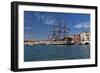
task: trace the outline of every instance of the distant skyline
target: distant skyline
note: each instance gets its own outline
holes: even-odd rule
[[[88,31],[89,33],[90,29],[90,14],[73,13],[67,13],[51,12],[44,12],[28,11],[24,11],[24,39],[27,40],[39,40],[48,39],[48,36],[51,36],[52,32],[51,32],[53,28],[53,25],[56,24],[61,23],[65,25],[70,29],[68,33],[67,34],[71,35],[78,34],[82,32]]]

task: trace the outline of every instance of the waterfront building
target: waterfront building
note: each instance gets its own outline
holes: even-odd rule
[[[80,44],[81,38],[80,39],[80,34],[75,34],[74,37],[74,43],[79,44]]]
[[[29,40],[25,40],[24,43],[26,45],[33,45],[35,43],[33,41]]]
[[[84,32],[80,33],[81,40],[81,44],[90,44],[90,32]]]

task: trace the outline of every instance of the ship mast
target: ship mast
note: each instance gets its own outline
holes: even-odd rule
[[[67,31],[66,32],[66,28],[67,30],[66,25],[64,25],[64,37],[66,37],[66,33]]]
[[[63,35],[63,39],[65,37],[68,29],[67,30],[66,25],[64,25],[62,26],[60,22],[59,24],[55,25],[53,25],[53,30],[52,39],[56,40],[54,41],[59,41]]]

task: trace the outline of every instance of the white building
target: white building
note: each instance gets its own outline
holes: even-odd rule
[[[90,32],[82,32],[80,35],[81,40],[81,44],[90,44]]]

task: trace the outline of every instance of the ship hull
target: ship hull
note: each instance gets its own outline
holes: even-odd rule
[[[48,45],[64,45],[69,44],[65,41],[50,41],[44,44]]]

